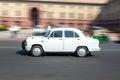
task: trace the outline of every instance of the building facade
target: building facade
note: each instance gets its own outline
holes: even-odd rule
[[[95,0],[20,0],[22,1],[16,0],[10,0],[12,1],[6,0],[1,0],[0,3],[0,24],[5,24],[9,26],[18,24],[18,25],[26,27],[31,27],[34,25],[42,25],[47,26],[51,24],[53,24],[57,26],[64,25],[85,29],[92,25],[96,25],[105,26],[109,24],[104,24],[108,21],[113,20],[120,22],[118,21],[118,17],[116,17],[117,19],[111,17],[111,18],[108,16],[111,16],[106,14],[110,13],[108,14],[113,14],[114,10],[113,8],[112,11],[108,9],[106,9],[107,7],[111,9],[111,8],[108,6],[114,2],[110,2],[107,0],[99,0],[101,1]],[[116,13],[115,14],[119,15],[118,13],[119,11]],[[107,16],[109,17],[107,19],[106,15]],[[108,19],[109,18],[111,19]]]
[[[97,20],[96,23],[97,25],[106,27],[110,29],[118,29],[119,28],[120,30],[120,8],[119,10],[120,6],[120,0],[112,0],[108,2],[102,9],[100,13],[97,17],[96,20]]]

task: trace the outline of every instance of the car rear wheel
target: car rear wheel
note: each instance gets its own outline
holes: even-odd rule
[[[33,46],[31,50],[31,51],[32,56],[39,57],[37,56],[42,56],[43,55],[43,51],[42,47],[38,46]]]
[[[79,57],[83,57],[87,56],[88,50],[86,47],[78,47],[76,51],[76,55]]]

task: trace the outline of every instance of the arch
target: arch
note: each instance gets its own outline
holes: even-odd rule
[[[39,23],[39,10],[35,7],[34,6],[31,10],[30,14],[32,15],[30,15],[33,26],[40,24]]]

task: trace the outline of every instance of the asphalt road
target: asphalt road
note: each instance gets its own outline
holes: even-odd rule
[[[120,80],[120,44],[103,44],[101,45],[102,51],[98,52],[95,52],[91,53],[95,56],[91,56],[83,58],[79,58],[69,54],[65,55],[59,53],[59,55],[51,54],[41,57],[33,57],[26,55],[24,51],[21,51],[20,43],[22,43],[19,41],[0,41],[0,80]]]

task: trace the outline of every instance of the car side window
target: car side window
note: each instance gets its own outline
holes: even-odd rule
[[[55,31],[51,33],[50,37],[55,37],[53,38],[62,37],[62,31]]]
[[[73,31],[65,31],[65,36],[66,38],[73,37],[74,37]]]
[[[65,31],[65,37],[68,38],[72,38],[70,37],[76,38],[80,36],[75,32],[71,31]]]
[[[75,34],[75,38],[78,38],[79,36],[75,31],[74,36]]]

